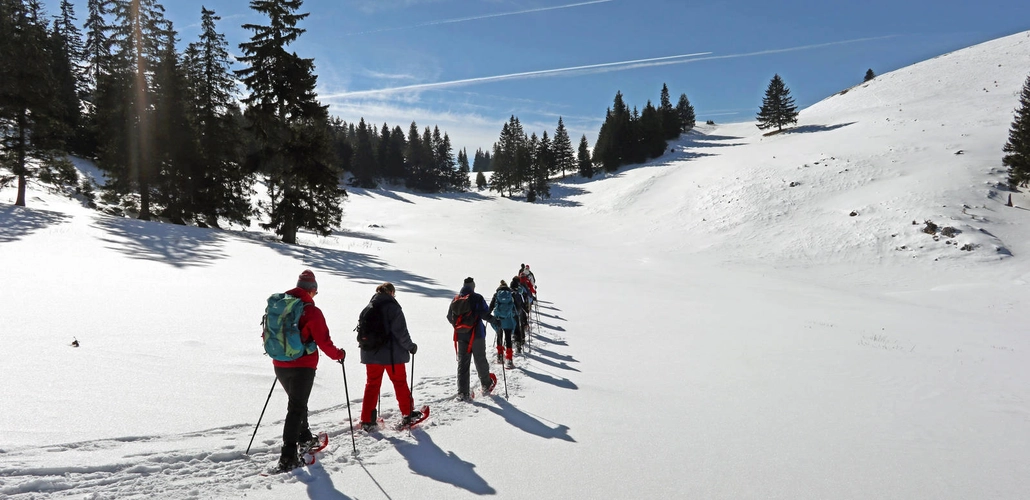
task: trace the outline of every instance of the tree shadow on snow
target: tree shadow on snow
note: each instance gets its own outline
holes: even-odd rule
[[[0,243],[16,241],[34,232],[47,227],[64,223],[70,220],[68,216],[58,213],[26,208],[27,207],[11,206],[0,206]]]
[[[388,281],[394,283],[398,289],[406,292],[419,294],[427,297],[444,298],[452,298],[454,294],[450,289],[440,287],[438,282],[427,277],[396,269],[389,269],[386,263],[372,256],[341,250],[312,247],[302,247],[273,242],[261,241],[276,251],[304,263],[305,266],[317,268],[336,276],[341,276],[360,283],[377,284]]]
[[[498,407],[481,403],[473,403],[474,405],[487,410],[502,417],[511,425],[527,433],[547,439],[557,439],[570,442],[577,442],[569,434],[569,426],[559,425],[551,427],[528,413],[522,411],[503,398],[495,396],[493,398]]]
[[[833,130],[852,125],[857,122],[850,122],[833,125],[806,125],[783,130],[781,134],[790,134],[809,133],[827,131]]]
[[[394,243],[394,241],[378,235],[367,232],[344,230],[334,230],[332,234],[334,236],[363,239],[384,243]]]
[[[337,490],[331,478],[320,463],[316,463],[306,468],[296,468],[294,473],[299,481],[303,483],[307,486],[307,493],[309,498],[323,500],[352,500],[350,497]]]
[[[463,489],[478,495],[493,495],[498,492],[474,471],[475,465],[461,459],[453,451],[445,452],[433,442],[430,436],[423,429],[415,428],[411,432],[417,443],[413,443],[393,437],[385,438],[394,445],[398,451],[407,461],[410,469],[416,474]]]
[[[101,238],[110,249],[118,251],[131,258],[156,261],[181,268],[212,265],[218,260],[229,257],[221,248],[226,233],[221,231],[149,221],[117,217],[99,216],[94,224],[108,233],[111,237]]]

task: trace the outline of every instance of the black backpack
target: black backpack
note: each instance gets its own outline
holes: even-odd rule
[[[381,301],[377,301],[373,299],[360,313],[356,328],[358,345],[363,350],[368,350],[373,351],[378,349],[389,342],[391,337],[390,332],[387,331],[384,319],[380,307]]]

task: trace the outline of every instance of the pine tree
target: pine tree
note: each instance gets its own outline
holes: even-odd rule
[[[656,158],[664,154],[667,143],[665,136],[664,124],[661,116],[659,110],[655,108],[649,99],[646,104],[643,112],[640,118],[640,126],[642,146],[646,159]]]
[[[475,172],[486,172],[492,170],[491,160],[491,156],[489,151],[484,152],[482,149],[477,149],[474,158],[472,169]]]
[[[112,7],[113,0],[87,0],[88,15],[85,25],[87,33],[83,56],[85,65],[86,101],[95,102],[95,94],[102,76],[110,71],[111,48],[109,36],[111,29],[107,22],[106,18]]]
[[[680,127],[680,131],[684,133],[691,131],[696,126],[696,118],[694,109],[686,95],[687,94],[681,94],[675,109],[678,118],[678,122]]]
[[[25,207],[28,180],[35,177],[51,182],[66,183],[74,181],[74,173],[62,158],[61,114],[56,103],[56,84],[52,71],[52,47],[47,30],[47,23],[43,20],[42,8],[37,0],[0,0],[0,67],[0,165],[13,173],[11,178],[0,178],[0,186],[12,181],[17,181],[16,205]]]
[[[757,116],[758,122],[757,127],[763,130],[776,126],[779,132],[785,125],[796,124],[798,111],[790,92],[778,74],[775,74],[766,91],[763,103]]]
[[[864,82],[867,82],[875,78],[875,74],[871,68],[869,69],[868,69],[864,77]]]
[[[546,131],[544,131],[536,147],[536,154],[534,155],[535,167],[532,171],[530,182],[531,190],[537,196],[550,197],[550,189],[549,182],[550,172],[555,171],[555,157],[552,144]]]
[[[217,32],[216,23],[220,18],[212,11],[202,7],[201,16],[201,34],[199,40],[188,45],[184,59],[185,73],[188,90],[186,96],[193,105],[190,111],[192,125],[197,136],[197,164],[195,170],[198,176],[197,190],[194,200],[194,211],[205,216],[202,224],[219,228],[219,218],[238,224],[249,224],[252,176],[243,168],[241,131],[237,118],[239,111],[236,102],[236,83],[231,73],[227,42],[223,34]]]
[[[515,192],[522,190],[523,181],[531,163],[531,156],[524,131],[518,118],[512,115],[507,123],[503,124],[499,139],[494,145],[494,151],[491,161],[493,172],[490,182],[490,189],[502,194],[507,191],[510,198]]]
[[[81,32],[75,24],[74,8],[70,0],[62,0],[60,4],[61,14],[55,18],[51,36],[52,70],[55,81],[56,99],[55,106],[62,126],[60,131],[63,141],[72,151],[82,155],[91,154],[90,142],[83,121],[80,99],[86,95],[86,83],[83,64],[84,48]]]
[[[594,174],[593,164],[591,160],[591,155],[589,149],[589,143],[584,133],[581,137],[578,149],[578,154],[577,159],[579,176],[580,175],[587,178],[592,178]]]
[[[670,140],[677,138],[681,133],[683,124],[679,115],[671,102],[670,94],[667,85],[663,83],[663,85],[660,96],[660,105],[658,109],[659,116],[665,140]]]
[[[553,156],[555,173],[560,172],[565,179],[566,171],[574,171],[576,168],[576,160],[570,138],[563,122],[562,117],[559,117],[559,121],[555,133],[553,144]]]
[[[362,117],[357,128],[357,135],[353,160],[351,166],[351,171],[354,177],[352,185],[364,188],[372,188],[376,187],[375,179],[376,175],[375,169],[376,163],[372,146],[369,129]]]
[[[159,183],[160,167],[155,148],[154,105],[156,85],[154,75],[162,57],[162,43],[171,25],[164,17],[164,8],[154,0],[115,0],[112,5],[111,13],[115,18],[109,41],[113,49],[108,72],[101,75],[98,85],[96,117],[98,149],[98,163],[108,173],[109,181],[105,186],[109,196],[116,197],[135,193],[139,196],[138,219],[150,220],[152,196]]]
[[[1029,75],[1021,91],[1019,108],[1015,112],[1015,118],[1011,126],[1008,140],[1002,149],[1006,154],[1003,158],[1003,164],[1009,168],[1009,184],[1014,187],[1027,187],[1030,182],[1030,77]]]
[[[476,179],[476,186],[479,191],[487,187],[487,181],[484,173],[481,171],[477,172]]]
[[[160,213],[162,217],[178,224],[185,224],[197,220],[202,180],[204,173],[200,168],[197,135],[189,109],[191,102],[183,66],[175,49],[177,36],[169,24],[159,60],[153,76],[154,94],[153,100],[154,146],[155,163],[159,166],[154,200],[163,207]]]
[[[467,191],[471,189],[471,179],[469,178],[470,166],[466,149],[464,148],[459,151],[455,177],[454,188],[460,191]],[[444,137],[449,143],[449,138]]]
[[[246,115],[260,148],[249,160],[256,169],[266,174],[270,202],[261,206],[270,219],[261,227],[275,230],[285,243],[296,244],[298,229],[307,228],[321,235],[329,235],[342,218],[340,199],[345,193],[339,187],[339,171],[334,162],[327,107],[320,104],[316,98],[315,89],[317,80],[312,59],[306,59],[285,50],[306,30],[296,27],[308,14],[296,14],[303,2],[299,0],[251,0],[252,9],[268,17],[268,25],[245,24],[243,28],[254,32],[250,40],[239,45],[244,55],[239,59],[246,67],[236,73],[251,92],[243,101],[247,107]]]
[[[389,142],[383,175],[388,179],[394,182],[402,180],[405,176],[405,163],[404,152],[407,146],[405,135],[400,126],[395,126],[389,137]]]

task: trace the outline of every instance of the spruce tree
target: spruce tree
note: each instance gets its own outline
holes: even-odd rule
[[[405,175],[405,163],[404,152],[407,146],[404,132],[400,126],[395,126],[392,130],[389,137],[389,142],[383,175],[393,182],[397,182],[403,179]]]
[[[649,100],[646,104],[640,119],[641,140],[646,159],[656,158],[664,154],[667,143],[665,136],[664,124],[661,116],[659,110],[655,108]]]
[[[212,11],[202,7],[201,16],[201,34],[198,41],[189,44],[184,58],[185,76],[188,88],[187,97],[192,104],[191,122],[197,137],[197,165],[195,169],[198,179],[194,210],[204,218],[202,224],[218,228],[220,219],[239,224],[248,224],[250,215],[250,196],[252,177],[242,166],[242,138],[237,116],[239,112],[236,102],[236,84],[231,72],[227,43],[224,35],[217,31],[216,22],[221,19]]]
[[[81,32],[75,24],[74,8],[70,0],[62,0],[60,4],[61,14],[55,18],[51,37],[52,71],[55,81],[56,100],[55,107],[62,126],[60,132],[62,141],[74,152],[84,156],[92,153],[89,140],[83,123],[80,100],[86,95],[86,84],[83,64],[84,48]]]
[[[588,141],[584,133],[581,137],[578,149],[577,163],[579,175],[588,178],[592,178],[594,174],[593,163],[592,164]]]
[[[1003,152],[1007,153],[1003,158],[1003,164],[1009,168],[1009,184],[1014,187],[1027,187],[1030,182],[1030,77],[1029,75],[1021,91],[1019,107],[1015,110],[1015,118],[1011,126],[1007,143],[1003,146]]]
[[[536,167],[533,169],[530,181],[531,189],[537,196],[550,197],[550,188],[549,183],[550,173],[555,170],[555,156],[552,143],[546,131],[544,131],[537,145],[536,152],[534,156]]]
[[[776,74],[770,82],[763,99],[763,103],[757,116],[758,122],[757,127],[763,130],[776,126],[778,131],[782,131],[783,126],[797,123],[798,111],[790,94],[790,90],[786,86],[780,76]]]
[[[376,187],[375,179],[376,175],[376,162],[372,146],[369,129],[362,117],[357,128],[357,134],[353,158],[351,166],[351,171],[354,177],[352,185],[364,188],[372,188]]]
[[[109,40],[113,50],[110,66],[98,84],[97,117],[98,164],[108,173],[109,181],[105,186],[111,199],[132,194],[138,195],[138,219],[149,220],[152,214],[151,204],[154,191],[159,185],[160,166],[155,147],[155,126],[154,121],[156,84],[153,77],[162,57],[162,45],[171,24],[164,18],[164,8],[154,0],[115,0],[111,12],[115,19]],[[128,200],[130,205],[135,206],[135,201]]]
[[[16,206],[25,206],[28,180],[37,176],[48,181],[64,183],[73,181],[74,174],[62,159],[61,113],[56,98],[57,92],[52,70],[52,46],[39,2],[35,0],[0,0],[0,67],[0,165],[11,172],[12,178],[0,178],[0,185],[13,181],[17,182]]]
[[[681,133],[683,125],[680,116],[672,105],[669,91],[667,85],[663,83],[663,85],[660,96],[660,105],[658,109],[659,116],[665,140],[670,140],[677,138]]]
[[[570,138],[563,122],[562,117],[559,117],[559,121],[555,133],[553,144],[553,149],[554,173],[561,172],[564,179],[567,171],[574,171],[576,168],[576,160]]]
[[[696,124],[696,118],[694,109],[686,95],[687,94],[681,94],[675,109],[677,114],[680,131],[684,133],[692,130]]]
[[[868,69],[864,77],[864,82],[867,82],[875,78],[875,74],[871,68],[869,69]]]
[[[239,45],[244,54],[239,61],[247,67],[236,72],[251,93],[243,101],[247,108],[246,115],[260,148],[248,161],[267,176],[267,185],[270,202],[261,206],[270,219],[261,227],[274,230],[287,244],[296,244],[298,229],[307,228],[321,235],[329,235],[343,217],[339,199],[346,194],[339,187],[339,171],[334,162],[327,108],[317,101],[315,91],[317,80],[312,59],[305,59],[285,49],[306,31],[296,26],[309,14],[297,14],[303,0],[251,0],[250,5],[252,9],[268,17],[268,25],[246,24],[242,27],[254,33],[249,41]]]
[[[479,191],[487,187],[487,181],[484,173],[481,171],[477,172],[476,179],[476,186]]]
[[[469,178],[470,166],[466,149],[464,148],[459,151],[457,165],[455,173],[455,177],[454,188],[460,191],[467,191],[471,189],[471,179]],[[449,137],[448,139],[445,134],[445,140],[449,142]]]

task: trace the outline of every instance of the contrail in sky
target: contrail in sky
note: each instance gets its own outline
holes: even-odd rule
[[[346,34],[345,36],[367,34],[408,29],[454,23],[508,16],[525,14],[576,7],[611,2],[616,0],[593,0],[584,2],[565,5],[539,8],[519,11],[476,16],[452,19],[433,21],[409,26],[380,29]]]
[[[899,35],[884,36],[846,40],[779,49],[774,49],[744,53],[724,55],[709,55],[713,52],[702,52],[680,55],[570,67],[554,69],[523,72],[440,82],[411,85],[389,88],[336,93],[320,96],[322,98],[343,98],[376,96],[407,92],[465,86],[498,81],[558,76],[570,73],[583,74],[593,74],[647,67],[689,63],[710,60],[750,57],[807,50],[832,46],[894,38]]]
[[[543,70],[525,72],[432,83],[410,85],[391,88],[338,93],[322,96],[326,98],[353,97],[398,93],[410,91],[426,90],[469,85],[506,80],[544,77],[573,72],[595,73],[604,71],[609,68],[620,66],[633,67],[641,67],[670,60],[707,55],[712,52],[701,52],[697,53],[627,61],[616,62]]]

